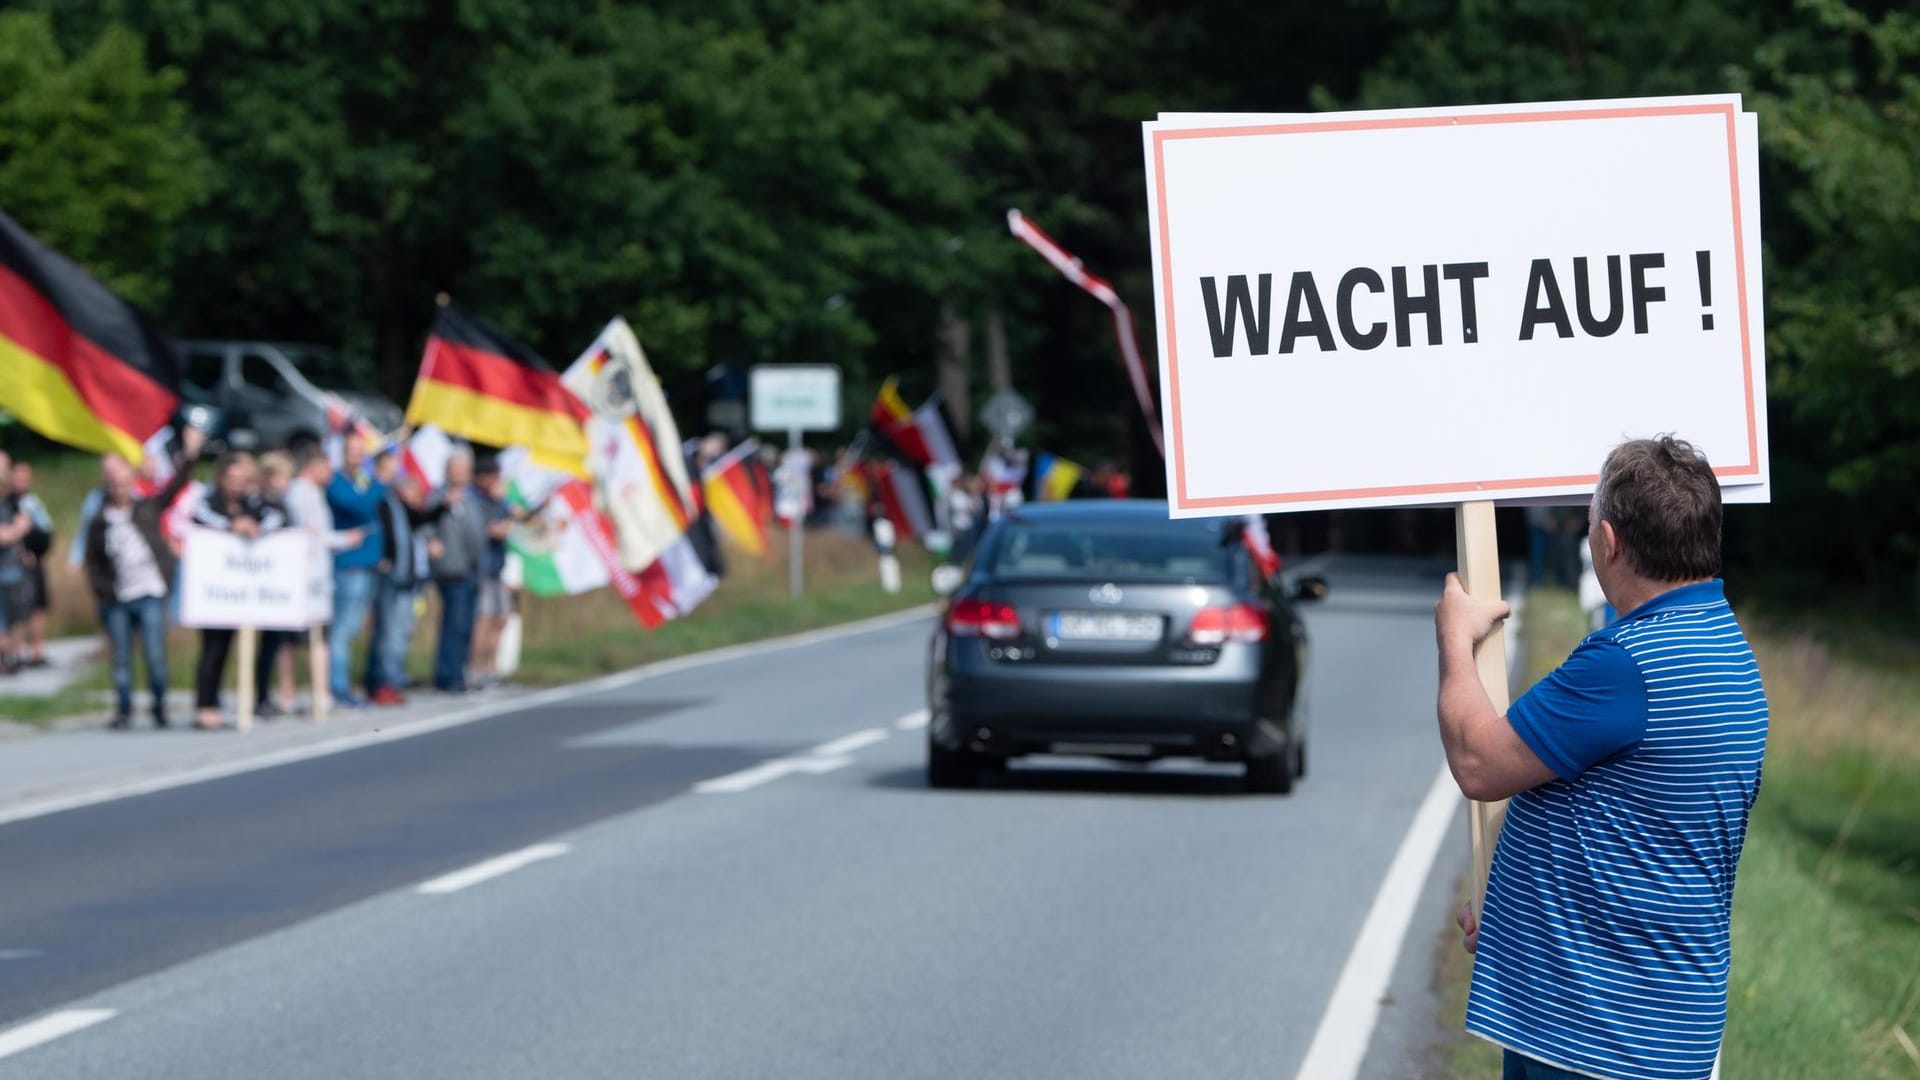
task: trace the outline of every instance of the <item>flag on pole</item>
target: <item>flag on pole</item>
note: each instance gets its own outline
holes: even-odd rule
[[[869,414],[871,425],[894,446],[903,457],[922,468],[958,469],[961,462],[937,393],[916,409],[910,409],[898,391],[897,377],[888,377],[877,395]]]
[[[573,478],[554,489],[539,513],[513,530],[508,539],[509,548],[521,558],[524,587],[534,596],[575,595],[610,585],[611,575],[601,551],[613,549],[605,521],[593,506],[590,484]],[[590,534],[597,530],[602,539],[597,545]]]
[[[1070,498],[1085,471],[1078,463],[1051,453],[1042,452],[1035,459],[1034,472],[1035,497],[1037,501],[1060,501]]]
[[[583,426],[588,416],[587,407],[562,384],[559,374],[543,358],[484,320],[444,304],[437,312],[405,419],[413,425],[436,424],[452,434],[490,446],[523,445],[553,463],[580,462],[589,448]]]
[[[901,462],[888,459],[870,459],[866,464],[867,475],[887,517],[894,527],[899,540],[922,538],[934,527],[927,499],[925,485],[918,471]]]
[[[119,297],[70,260],[37,240],[7,214],[0,212],[0,407],[49,439],[98,453],[116,452],[139,465],[149,438],[168,425],[179,402],[180,368],[174,346],[143,312]]]
[[[933,453],[918,425],[916,414],[907,405],[899,393],[897,377],[890,376],[883,384],[870,410],[869,419],[878,432],[892,442],[899,452],[915,464],[923,467],[934,462]]]
[[[663,621],[688,615],[717,587],[718,579],[709,569],[688,537],[682,536],[669,547],[656,562],[640,575],[641,585],[645,595]]]
[[[1121,355],[1138,403],[1156,446],[1164,456],[1163,437],[1148,378],[1138,345],[1134,322],[1130,311],[1108,282],[1086,270],[1081,260],[1064,249],[1016,209],[1009,209],[1007,219],[1011,233],[1032,247],[1065,277],[1107,306],[1110,310]]]
[[[1261,570],[1263,579],[1270,579],[1281,569],[1282,559],[1272,546],[1270,534],[1264,516],[1259,514],[1248,514],[1243,518],[1242,542]]]
[[[406,442],[402,451],[401,467],[403,472],[417,481],[428,492],[437,490],[444,484],[446,467],[453,450],[453,441],[442,428],[428,423],[412,433]]]
[[[734,544],[756,556],[764,555],[768,550],[768,522],[772,515],[771,491],[760,478],[765,471],[758,458],[759,442],[748,439],[703,469],[702,480],[708,508],[721,529]]]
[[[686,532],[699,511],[698,497],[681,452],[681,439],[664,394],[633,332],[624,319],[616,317],[566,372],[562,382],[590,409],[588,469],[600,486],[602,503],[614,525],[621,564],[636,573],[651,565]]]

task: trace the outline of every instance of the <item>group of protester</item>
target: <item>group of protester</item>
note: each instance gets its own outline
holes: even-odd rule
[[[287,529],[307,531],[327,554],[331,578],[332,620],[311,642],[315,669],[327,673],[313,696],[338,708],[402,705],[411,686],[406,663],[419,605],[430,585],[441,603],[432,687],[447,693],[483,688],[496,681],[493,657],[513,602],[503,582],[507,536],[523,512],[509,504],[498,464],[456,447],[447,462],[444,483],[430,493],[420,479],[403,471],[398,450],[372,455],[366,437],[351,430],[338,439],[337,460],[318,442],[258,455],[229,450],[215,460],[207,483],[192,480],[205,441],[188,427],[170,463],[149,462],[140,471],[113,454],[103,461],[101,484],[88,498],[76,553],[93,591],[109,638],[115,707],[111,727],[130,727],[136,636],[153,698],[154,725],[168,727],[166,629],[188,526],[251,538]],[[264,631],[254,663],[255,714],[267,719],[295,712],[294,653],[309,637],[294,631]],[[195,675],[195,727],[224,728],[221,692],[237,630],[203,627]],[[353,659],[364,630],[366,657],[356,684]]]
[[[54,524],[43,502],[33,490],[33,473],[30,463],[13,461],[5,452],[0,452],[0,677],[15,675],[24,668],[46,667],[45,644],[49,602],[44,558],[52,546]]]

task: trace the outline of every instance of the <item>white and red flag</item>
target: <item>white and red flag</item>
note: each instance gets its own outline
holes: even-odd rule
[[[1139,405],[1156,446],[1164,456],[1163,436],[1149,381],[1138,346],[1134,323],[1130,310],[1108,282],[1086,270],[1081,260],[1067,251],[1016,209],[1009,209],[1007,217],[1011,233],[1032,247],[1064,276],[1107,306],[1111,312],[1120,352]]]

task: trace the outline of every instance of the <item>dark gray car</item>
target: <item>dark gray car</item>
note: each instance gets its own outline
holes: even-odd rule
[[[1085,754],[1135,762],[1173,756],[1245,763],[1249,790],[1287,793],[1305,769],[1307,731],[1299,703],[1308,639],[1293,602],[1325,594],[1324,578],[1267,581],[1241,541],[1241,524],[1234,520],[1169,520],[1164,502],[1080,501],[1029,506],[1010,513],[989,529],[966,567],[936,570],[936,589],[948,596],[931,644],[927,778],[936,787],[965,786],[1014,757],[1032,753]]]

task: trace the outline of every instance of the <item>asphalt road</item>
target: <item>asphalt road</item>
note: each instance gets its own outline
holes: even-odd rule
[[[888,629],[681,670],[619,689],[396,742],[0,826],[0,1032],[53,1013],[97,1022],[0,1061],[0,1077],[413,1077],[1226,1078],[1294,1076],[1384,875],[1441,763],[1432,730],[1431,577],[1378,569],[1335,581],[1333,598],[1312,612],[1310,775],[1290,798],[1243,796],[1233,770],[1038,762],[979,792],[932,792],[921,781],[924,625]],[[1364,1075],[1411,1076],[1425,1013],[1385,1012]],[[1417,995],[1433,934],[1415,930],[1393,986]],[[1440,919],[1452,873],[1434,873],[1421,920]]]

